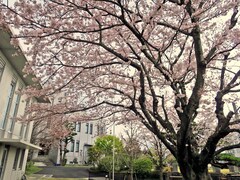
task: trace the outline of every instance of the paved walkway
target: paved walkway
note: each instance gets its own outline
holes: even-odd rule
[[[33,175],[28,175],[27,178],[27,180],[40,180],[42,178],[49,178],[53,176],[51,175],[37,174],[31,174]]]
[[[89,177],[88,167],[71,167],[53,166],[47,166],[42,162],[35,162],[34,165],[35,165],[42,168],[43,169],[35,174],[34,174],[27,176],[27,180],[39,180],[43,178],[49,178],[53,177],[54,178],[58,178],[62,179],[67,178],[79,180],[106,180],[106,178],[104,177]]]
[[[43,167],[48,166],[43,162],[34,162],[34,165],[39,167]]]
[[[49,180],[51,180],[51,178],[51,176],[40,174],[33,174],[28,176],[27,175],[27,180],[41,180],[43,178],[50,178]],[[106,180],[106,178],[100,177],[96,177],[92,178],[88,179],[90,178],[71,178],[71,180],[75,179],[78,180]],[[61,179],[65,179],[63,178],[58,178]],[[57,177],[56,179],[58,179]]]

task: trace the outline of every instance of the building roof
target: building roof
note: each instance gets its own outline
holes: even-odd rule
[[[27,60],[25,56],[19,49],[21,50],[20,46],[19,48],[14,47],[10,42],[10,35],[11,33],[5,31],[0,28],[0,49],[9,62],[13,67],[16,71],[20,77],[22,77],[23,82],[28,86],[28,85],[32,85],[34,84],[41,88],[41,86],[39,83],[33,82],[33,80],[32,79],[36,76],[32,75],[28,75],[27,77],[24,77],[23,69]],[[38,98],[38,97],[36,98],[38,102],[47,103],[50,101],[42,98]],[[17,54],[16,56],[13,54]]]

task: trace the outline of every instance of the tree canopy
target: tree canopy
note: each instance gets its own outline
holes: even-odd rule
[[[123,159],[123,149],[124,148],[121,140],[118,138],[114,136],[110,135],[103,135],[105,136],[98,137],[94,143],[94,145],[93,146],[89,148],[88,152],[89,158],[90,163],[94,164],[92,165],[103,166],[103,169],[108,171],[109,173],[112,169],[113,155],[113,153],[116,154],[115,161],[115,168],[117,168],[121,166],[120,159]],[[118,170],[120,169],[115,169]],[[113,151],[114,149],[114,153]]]
[[[114,148],[116,153],[119,153],[123,151],[123,145],[120,139],[114,136],[110,135],[106,135],[98,137],[94,143],[94,145],[90,148],[95,149],[101,153],[101,155],[108,155],[113,153],[113,148]]]
[[[230,109],[231,103],[239,101],[240,82],[239,57],[240,32],[238,18],[239,0],[213,0],[209,1],[197,0],[73,0],[50,0],[46,1],[24,0],[18,0],[13,7],[1,6],[1,23],[13,27],[18,30],[12,35],[12,43],[16,45],[20,38],[26,47],[25,53],[30,59],[24,70],[25,74],[36,73],[38,78],[33,79],[42,83],[44,89],[40,90],[35,87],[28,87],[26,92],[30,96],[41,96],[50,98],[60,92],[65,92],[64,101],[50,107],[46,105],[35,104],[28,110],[35,113],[27,118],[33,119],[47,116],[62,117],[61,119],[79,119],[83,120],[112,119],[122,121],[138,120],[159,138],[170,151],[177,160],[184,179],[207,179],[207,165],[212,162],[214,156],[225,150],[240,147],[239,138],[231,144],[220,143],[229,135],[233,136],[239,134],[239,119],[233,116],[238,112]]]

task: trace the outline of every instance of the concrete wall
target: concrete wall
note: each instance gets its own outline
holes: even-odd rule
[[[76,158],[79,164],[86,164],[84,163],[88,162],[88,153],[87,151],[90,146],[93,145],[94,142],[96,138],[97,134],[96,135],[97,129],[97,122],[89,121],[90,122],[82,123],[81,122],[81,127],[80,132],[78,132],[76,131],[77,134],[78,135],[74,136],[74,151],[71,151],[71,143],[69,143],[67,147],[70,152],[68,152],[66,156],[67,160],[67,164],[72,163],[75,157]],[[91,125],[93,126],[93,130],[91,135],[90,133],[90,125]],[[79,148],[77,151],[76,146],[76,142],[79,142]],[[88,134],[86,128],[87,128],[86,124],[88,123]]]
[[[67,164],[73,163],[73,162],[76,157],[78,164],[86,164],[84,163],[88,162],[88,148],[92,146],[97,136],[97,123],[99,122],[93,121],[91,121],[82,123],[81,124],[80,132],[77,130],[74,131],[78,134],[74,136],[74,148],[72,152],[71,149],[72,144],[71,142],[67,145],[67,149],[70,151],[66,154]],[[48,156],[50,160],[56,164],[60,164],[60,151],[57,146],[53,146],[49,152]],[[93,130],[92,128],[92,133],[90,133],[90,125],[92,124]],[[88,123],[89,124],[88,129],[88,134],[86,128],[87,128],[86,124]],[[77,149],[77,142],[79,142],[79,149]]]

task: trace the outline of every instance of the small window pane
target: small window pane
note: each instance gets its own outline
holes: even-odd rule
[[[80,132],[81,128],[81,122],[76,122],[76,132]]]
[[[4,69],[5,65],[5,62],[0,59],[0,82],[1,80]]]
[[[86,123],[86,134],[90,133],[89,132],[89,123]]]
[[[74,152],[74,142],[75,141],[71,142],[71,145],[70,152]]]
[[[23,149],[22,152],[20,161],[19,165],[19,169],[21,169],[22,171],[23,164],[25,153],[25,149]]]
[[[93,124],[90,124],[90,134],[93,134]]]
[[[75,152],[79,152],[79,146],[80,142],[78,141],[76,141],[76,147]]]
[[[22,95],[18,93],[14,104],[14,109],[13,114],[11,114],[10,118],[10,122],[9,131],[12,132],[14,127],[15,122],[14,118],[16,118],[18,112],[21,96]],[[18,89],[19,93],[22,89],[22,84]]]
[[[5,113],[4,111],[3,116],[1,122],[1,128],[5,129],[6,128],[6,124],[9,114],[10,111],[13,98],[16,84],[16,80],[17,79],[13,78],[12,82],[11,82],[7,98],[7,103],[5,107]]]
[[[18,161],[20,152],[20,148],[19,147],[16,151],[14,162],[13,167],[14,170],[18,169],[17,168]]]

